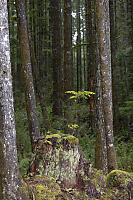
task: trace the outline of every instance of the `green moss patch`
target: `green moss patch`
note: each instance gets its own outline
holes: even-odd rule
[[[133,173],[129,173],[125,171],[118,170],[114,170],[110,172],[107,176],[107,185],[113,187],[125,187],[131,182],[133,182]]]

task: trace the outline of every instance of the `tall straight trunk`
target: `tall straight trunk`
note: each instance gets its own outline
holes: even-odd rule
[[[120,2],[121,23],[120,32],[121,30],[120,36],[121,34],[120,46],[122,49],[124,51],[130,47],[131,47],[131,41],[129,31],[131,27],[129,29],[129,20],[127,10],[127,1],[124,0],[123,2]],[[126,101],[130,100],[129,99],[129,79],[128,81],[129,73],[129,68],[130,56],[124,55],[123,57],[122,55],[121,61],[123,69],[123,82],[125,83],[123,92],[125,100]],[[128,132],[129,134],[130,132],[131,117],[129,113],[127,113],[127,119],[128,119],[126,124]],[[126,90],[126,94],[125,96],[125,92]],[[130,138],[130,133],[129,136]]]
[[[40,60],[40,62],[38,62],[36,57],[35,54],[34,40],[33,33],[33,25],[34,27],[33,18],[34,18],[33,14],[31,15],[30,16],[29,25],[28,30],[29,28],[29,40],[30,48],[31,60],[33,72],[33,77],[35,77],[35,84],[38,96],[41,109],[43,118],[43,127],[47,130],[48,130],[49,124],[47,112],[46,108],[46,104],[45,95],[42,88],[42,78],[44,77],[43,74],[45,74],[45,67],[44,50],[45,46],[44,45],[44,20],[43,11],[42,11],[44,8],[42,1],[40,1],[42,0],[38,1],[38,6],[39,14],[38,18],[40,19],[39,26],[39,42],[38,40],[39,46],[39,55],[38,60]],[[29,2],[30,9],[33,10],[33,2]],[[40,75],[41,73],[41,77]]]
[[[62,114],[62,61],[61,56],[62,58],[61,50],[62,52],[61,43],[61,1],[50,0],[50,11],[51,25],[52,43],[52,58],[53,76],[53,115],[61,116]]]
[[[16,6],[18,22],[18,28],[20,47],[21,59],[22,65],[22,69],[24,81],[25,93],[26,105],[28,120],[29,126],[29,130],[32,148],[33,151],[35,142],[40,136],[39,124],[38,119],[37,112],[35,95],[33,82],[32,71],[30,53],[30,49],[28,35],[27,25],[25,7],[25,0],[16,0]]]
[[[1,28],[0,33],[0,199],[3,200],[8,200],[27,199],[22,197],[22,194],[18,192],[20,185],[21,187],[21,182],[19,174],[18,165],[17,153],[16,142],[15,118],[14,115],[13,98],[12,83],[11,70],[10,55],[10,51],[9,36],[8,19],[7,2],[6,0],[0,1],[0,24]]]
[[[84,90],[87,90],[86,87],[87,89],[87,85],[86,74],[86,45],[83,45],[83,70],[84,84],[84,88],[83,86]],[[86,34],[85,30],[84,29],[83,34],[83,41],[85,44],[86,40],[85,34]]]
[[[36,84],[37,91],[39,99],[41,109],[42,113],[43,119],[44,124],[43,125],[46,130],[48,130],[49,124],[48,118],[48,114],[46,108],[46,102],[44,93],[41,86],[40,74],[38,65],[35,55],[34,47],[34,43],[32,41],[30,34],[29,35],[29,40],[30,48],[31,60],[35,76]]]
[[[13,20],[12,16],[14,16],[14,12],[15,12],[14,10],[15,8],[13,4],[14,3],[10,3],[10,5],[8,1],[8,14],[9,30],[9,35],[11,42],[11,44],[12,44],[10,49],[11,55],[11,59],[12,57],[11,61],[12,75],[14,77],[16,76],[17,62],[16,63],[17,59],[17,53],[16,49],[17,47],[16,43],[14,43],[11,41],[15,40],[13,41],[17,40],[16,35],[17,37],[16,31],[15,20]],[[17,79],[13,80],[13,88],[15,88],[16,80]]]
[[[34,0],[33,3],[33,10],[34,12],[32,16],[33,22],[33,37],[34,45],[35,55],[37,59],[38,57],[38,47],[37,49],[38,42],[37,38],[38,34],[37,24],[38,20],[37,15],[37,4],[36,0]]]
[[[111,60],[110,41],[110,32],[109,13],[109,0],[97,0],[96,10],[97,16],[97,22],[98,42],[99,49],[100,63],[101,81],[102,91],[103,107],[104,117],[105,129],[107,148],[107,156],[108,170],[109,172],[117,167],[116,161],[116,157],[114,144],[113,127],[113,123],[112,104],[112,87],[111,68]]]
[[[104,123],[103,105],[102,94],[101,81],[100,66],[98,62],[97,64],[96,81],[96,137],[95,154],[95,167],[98,169],[104,170],[106,174],[108,172],[107,165],[107,152],[106,139]]]
[[[46,45],[46,32],[45,28],[47,27],[45,27],[46,21],[45,14],[46,10],[45,12],[45,7],[44,3],[46,3],[42,0],[38,0],[37,2],[38,14],[37,12],[38,26],[38,36],[37,40],[38,46],[38,58],[37,56],[39,71],[40,69],[41,77],[39,78],[44,79],[47,73],[47,71],[45,63],[46,59],[44,50]]]
[[[48,73],[49,75],[48,69],[50,64],[48,59],[50,59],[48,54],[49,48],[49,28],[48,30],[49,24],[49,1],[47,0],[45,0],[44,7],[45,11],[44,16],[44,20],[43,18],[44,22],[44,33],[43,37],[44,43],[44,50],[43,48],[44,54],[44,67],[45,65],[44,72],[45,80],[48,80]]]
[[[94,17],[95,19],[94,12],[94,2],[92,0],[88,0],[86,4],[87,6],[88,18],[86,23],[88,23],[88,35],[87,40],[88,38],[87,44],[88,42],[87,55],[88,55],[87,60],[88,58],[87,73],[88,84],[87,88],[88,90],[94,92],[94,82],[96,67],[96,37],[95,28],[95,24]],[[91,129],[93,133],[94,131],[94,99],[94,95],[91,95],[90,100],[90,119]]]
[[[110,0],[110,25],[111,31],[110,29],[111,47],[111,58],[112,74],[112,90],[113,106],[113,119],[114,129],[114,133],[118,134],[119,132],[119,113],[118,98],[117,87],[116,66],[116,27],[115,20],[116,22],[115,17],[115,4],[114,0]]]
[[[132,30],[132,34],[133,32],[133,1],[131,0],[131,18]],[[133,37],[132,39],[132,47],[133,45]]]
[[[73,90],[72,89],[72,20],[71,11],[72,13],[71,7],[72,9],[71,4],[71,0],[65,0],[64,3],[64,92],[69,91]],[[68,99],[68,95],[65,95],[66,99],[65,97],[66,102]]]
[[[77,0],[76,4],[76,8],[77,24],[77,42],[76,40],[77,46],[77,91],[82,89],[82,68],[81,53],[81,38],[80,23],[80,0]]]

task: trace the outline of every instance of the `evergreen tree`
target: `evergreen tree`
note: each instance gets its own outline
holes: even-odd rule
[[[69,91],[73,90],[72,89],[72,21],[71,12],[72,14],[71,0],[68,0],[64,1],[64,92]],[[67,99],[67,94],[66,96],[66,101]]]
[[[7,0],[2,1],[0,0],[0,24],[1,28],[0,33],[0,199],[5,200],[11,200],[24,199],[20,193],[18,191],[21,184],[18,168],[17,150],[16,147],[16,132],[15,128],[14,111],[13,102],[12,81],[11,73],[10,52],[9,38],[8,21]]]
[[[36,141],[40,136],[39,124],[38,119],[37,112],[35,95],[33,82],[32,71],[31,63],[30,50],[28,34],[27,24],[25,6],[25,0],[16,0],[16,6],[18,22],[18,30],[19,36],[20,48],[22,67],[23,77],[24,81],[25,93],[26,105],[28,120],[29,126],[29,130],[32,148],[32,151],[34,151],[34,146]]]
[[[52,43],[52,59],[53,77],[53,115],[61,116],[62,114],[62,58],[61,60],[62,56],[61,51],[62,51],[61,44],[61,1],[51,0],[50,1],[50,23],[51,27]]]
[[[109,13],[109,1],[107,0],[97,0],[96,10],[97,16],[97,26],[98,38],[98,42],[100,61],[100,68],[101,78],[102,94],[103,108],[103,112],[105,128],[106,139],[107,149],[107,158],[108,170],[109,172],[117,167],[116,160],[115,150],[114,145],[113,126],[113,122],[112,105],[112,87],[111,68],[111,58],[110,39],[110,32]]]

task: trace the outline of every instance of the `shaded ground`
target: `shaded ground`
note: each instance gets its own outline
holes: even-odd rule
[[[36,149],[36,154],[34,159],[29,170],[29,176],[25,181],[28,187],[29,197],[28,199],[43,200],[87,200],[91,199],[98,200],[133,200],[133,174],[118,170],[114,170],[109,174],[105,176],[103,172],[92,167],[90,163],[83,158],[78,148],[78,139],[72,136],[61,136],[57,135],[48,136],[41,139],[37,142]]]

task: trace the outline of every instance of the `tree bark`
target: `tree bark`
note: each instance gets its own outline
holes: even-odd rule
[[[0,199],[5,200],[13,200],[22,199],[21,195],[19,194],[18,193],[18,189],[21,184],[19,175],[18,166],[17,154],[16,143],[16,132],[15,128],[14,111],[13,102],[12,81],[11,73],[10,52],[9,38],[8,19],[7,2],[6,0],[0,1]]]
[[[35,55],[34,46],[33,46],[34,44],[31,39],[30,33],[29,35],[29,41],[30,47],[31,57],[31,61],[32,63],[35,76],[36,84],[37,91],[39,99],[40,105],[42,112],[43,120],[44,124],[43,124],[46,130],[48,130],[49,124],[48,118],[48,114],[46,108],[46,102],[44,93],[41,86],[40,74],[39,69]]]
[[[117,167],[116,161],[116,157],[114,144],[113,127],[113,123],[112,104],[112,87],[111,68],[111,60],[110,41],[110,32],[109,13],[109,0],[97,0],[96,10],[97,16],[97,24],[99,52],[100,60],[100,65],[102,89],[103,108],[104,114],[105,132],[106,136],[107,150],[107,156],[108,170],[109,172]]]
[[[102,99],[102,95],[101,80],[100,67],[99,63],[96,64],[98,64],[96,76],[96,137],[95,154],[95,167],[98,169],[104,170],[106,174],[108,172],[107,165],[107,152],[106,139],[104,123],[103,105]]]
[[[95,24],[94,17],[95,19],[94,8],[95,6],[93,1],[91,0],[87,1],[86,2],[86,13],[87,11],[86,17],[89,19],[86,19],[86,21],[88,32],[87,31],[88,36],[87,37],[86,36],[88,45],[87,48],[87,60],[88,58],[87,65],[87,77],[88,81],[87,90],[93,92],[94,92],[94,82],[95,78],[96,64],[96,39]],[[94,95],[91,95],[90,100],[89,98],[90,106],[90,119],[91,131],[94,132],[94,117],[95,119],[94,112]]]
[[[77,6],[76,9],[77,25],[77,42],[76,40],[77,46],[77,91],[78,91],[82,89],[82,65],[81,61],[82,63],[81,58],[81,38],[80,23],[80,0],[77,0],[76,5]]]
[[[65,0],[64,3],[64,92],[69,91],[73,90],[72,89],[72,22],[71,11],[72,13],[71,8],[71,0]],[[68,99],[68,95],[64,95],[66,96],[66,102]]]
[[[119,113],[118,98],[117,87],[118,83],[117,85],[116,68],[116,33],[115,16],[115,5],[114,0],[110,0],[110,27],[111,49],[111,57],[112,73],[112,90],[113,106],[113,119],[114,129],[114,133],[118,134],[119,132]]]
[[[30,49],[28,35],[27,24],[25,8],[25,0],[16,0],[16,6],[18,22],[18,28],[20,47],[21,59],[22,65],[22,69],[24,81],[25,93],[26,105],[28,120],[29,126],[29,130],[32,148],[32,152],[34,150],[34,146],[35,142],[40,136],[39,124],[38,119],[37,112],[35,95],[33,82],[32,71],[30,53]]]
[[[62,114],[62,63],[61,56],[62,58],[61,50],[62,52],[61,43],[61,5],[61,1],[50,0],[50,15],[51,25],[52,43],[52,59],[53,77],[53,115],[61,116]]]

